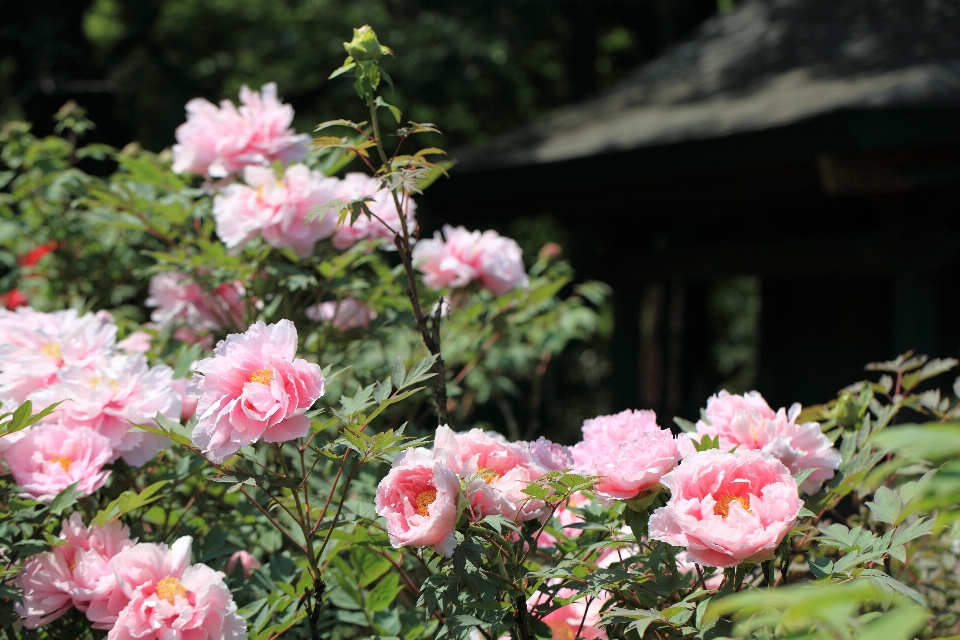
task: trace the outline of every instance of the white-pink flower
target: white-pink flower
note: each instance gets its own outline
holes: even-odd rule
[[[343,225],[337,228],[332,243],[338,249],[347,249],[362,240],[381,241],[381,247],[389,250],[394,248],[393,239],[396,233],[401,233],[401,223],[393,196],[389,190],[380,188],[379,182],[374,178],[362,173],[349,173],[339,182],[336,199],[346,202],[368,197],[373,199],[366,205],[377,218],[370,218],[364,213],[351,223],[349,214]],[[408,230],[412,233],[416,225],[415,213],[417,204],[410,198],[404,203],[401,196],[401,203],[407,222]]]
[[[160,325],[172,322],[178,323],[192,332],[215,330],[232,326],[242,326],[246,325],[245,288],[238,282],[223,284],[210,293],[204,292],[198,284],[185,274],[171,271],[158,274],[152,278],[149,287],[149,296],[145,302],[146,306],[152,307],[151,321]]]
[[[242,106],[238,109],[230,100],[222,100],[219,107],[202,98],[191,99],[186,105],[187,121],[178,127],[175,134],[177,142],[173,147],[173,169],[175,173],[191,172],[214,178],[223,178],[238,173],[248,165],[269,166],[275,161],[291,162],[301,160],[306,154],[309,136],[296,134],[290,127],[294,113],[292,107],[278,101],[276,83],[267,83],[259,94],[245,86],[241,88],[239,97]]]
[[[594,489],[598,497],[605,499],[632,499],[642,492],[657,486],[662,476],[674,468],[681,457],[676,440],[670,431],[662,428],[656,423],[656,414],[652,411],[640,410],[628,410],[614,415],[602,416],[585,421],[582,430],[585,439],[572,448],[577,470],[583,473],[602,477]]]
[[[81,427],[68,427],[58,424],[32,426],[23,437],[7,448],[5,459],[15,481],[22,489],[21,495],[32,497],[36,500],[49,503],[62,491],[74,483],[78,483],[77,491],[88,496],[104,485],[110,473],[102,468],[113,455],[109,440],[92,429]]]
[[[463,287],[478,279],[483,286],[497,295],[502,295],[515,288],[525,285],[528,279],[525,271],[521,249],[514,240],[500,236],[497,232],[489,230],[482,233],[478,231],[469,232],[462,226],[456,228],[445,224],[442,235],[437,231],[432,239],[421,239],[414,248],[413,262],[424,275],[424,283],[432,289],[455,288]]]
[[[129,353],[145,353],[149,352],[153,338],[151,334],[141,330],[138,330],[131,333],[124,339],[116,344],[116,349]]]
[[[799,498],[797,484],[790,472],[779,460],[761,451],[742,449],[731,453],[714,449],[696,453],[684,459],[675,470],[665,475],[660,481],[672,491],[668,504],[656,510],[649,519],[649,534],[651,538],[687,549],[689,559],[702,565],[723,568],[747,562],[762,562],[772,557],[777,547],[795,523],[803,503]]]
[[[347,331],[354,328],[364,328],[369,326],[370,321],[377,317],[377,313],[373,308],[362,301],[352,297],[348,297],[338,301],[329,301],[317,304],[306,309],[305,314],[308,318],[316,322],[328,322],[339,331]]]
[[[275,324],[267,325],[260,320],[242,334],[231,334],[216,346],[214,357],[199,361],[189,393],[200,398],[197,409],[199,420],[193,431],[193,441],[209,459],[219,463],[242,447],[262,439],[268,442],[281,442],[305,436],[310,429],[310,419],[303,415],[324,392],[325,382],[319,366],[296,357],[297,331],[292,321],[282,320]]]
[[[775,413],[758,392],[753,391],[743,396],[735,395],[722,391],[708,400],[704,419],[697,422],[697,434],[719,438],[720,449],[729,450],[735,448],[760,450],[775,456],[794,473],[809,469],[816,469],[801,485],[801,489],[809,495],[819,490],[823,482],[832,478],[841,461],[839,453],[815,422],[796,424],[802,407],[796,402],[788,411],[782,408]]]
[[[164,437],[133,428],[133,424],[156,426],[155,416],[159,413],[171,421],[179,421],[181,414],[181,401],[173,386],[173,369],[164,365],[149,368],[145,355],[137,354],[112,356],[105,366],[88,369],[74,367],[60,371],[56,383],[31,395],[30,399],[38,406],[45,406],[55,402],[62,402],[48,419],[69,427],[88,427],[107,437],[113,450],[112,460],[122,456],[131,466],[140,466],[154,457],[169,442]]]
[[[377,514],[385,518],[391,544],[396,548],[407,546],[432,546],[436,552],[447,557],[451,556],[457,543],[453,533],[458,519],[461,484],[456,474],[426,449],[417,448],[405,451],[396,457],[390,471],[379,484],[375,500]]]
[[[180,421],[186,422],[195,416],[198,404],[198,398],[187,393],[187,390],[191,383],[188,378],[177,378],[172,381],[172,388],[180,398],[181,402],[181,410]]]
[[[191,537],[178,538],[169,549],[165,544],[139,544],[124,551],[112,559],[111,566],[117,580],[118,590],[128,603],[119,613],[116,621],[108,636],[109,640],[240,640],[246,637],[246,622],[236,613],[237,608],[229,589],[223,581],[224,575],[202,564],[190,564]]]
[[[306,217],[321,205],[336,199],[340,180],[328,178],[318,171],[312,171],[303,164],[295,164],[287,168],[282,178],[278,178],[272,167],[247,166],[244,170],[245,185],[237,184],[230,185],[214,199],[213,212],[217,227],[217,234],[229,249],[241,247],[257,236],[261,236],[270,245],[278,248],[289,247],[301,258],[310,257],[317,241],[332,236],[336,227],[337,217],[330,211],[308,223]]]
[[[232,575],[238,564],[241,566],[242,574],[244,578],[249,578],[253,571],[260,568],[261,564],[258,559],[245,550],[240,550],[233,553],[228,561],[226,568],[226,574]]]

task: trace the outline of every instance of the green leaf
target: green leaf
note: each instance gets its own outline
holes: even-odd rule
[[[402,113],[399,108],[396,107],[385,102],[381,96],[378,96],[375,101],[375,104],[379,107],[383,107],[388,108],[398,125],[400,122],[402,117]]]
[[[819,469],[816,468],[812,468],[810,469],[806,469],[793,474],[793,478],[795,479],[798,486],[803,484],[802,483],[812,474]]]
[[[126,491],[98,512],[92,523],[101,526],[118,518],[122,515],[143,507],[163,497],[155,494],[164,486],[169,483],[169,480],[162,480],[147,487],[139,493],[131,490]]]
[[[399,576],[395,573],[390,573],[377,583],[377,584],[370,592],[366,599],[366,609],[370,612],[376,612],[384,610],[391,605],[398,594],[405,588],[399,584]]]
[[[900,499],[896,492],[884,486],[880,486],[874,494],[874,501],[865,503],[878,521],[890,524],[896,524],[902,508]]]
[[[55,515],[61,515],[64,509],[74,504],[79,496],[84,495],[77,491],[79,481],[70,485],[59,493],[50,504],[50,511]]]

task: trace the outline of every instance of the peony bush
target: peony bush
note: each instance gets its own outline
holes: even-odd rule
[[[421,238],[415,198],[446,172],[430,123],[406,123],[380,91],[390,50],[365,26],[344,46],[349,57],[331,77],[351,75],[369,120],[322,122],[315,138],[296,132],[275,84],[240,91],[240,105],[191,100],[170,153],[76,144],[90,124],[75,104],[57,113],[59,135],[36,139],[26,123],[9,122],[0,130],[2,251],[8,266],[0,324],[0,637],[188,640],[318,638],[562,638],[930,638],[955,635],[960,621],[957,553],[960,433],[960,382],[946,393],[931,382],[959,363],[909,354],[867,367],[872,374],[821,405],[773,409],[757,391],[707,397],[697,423],[637,409],[609,415],[599,408],[579,417],[579,438],[538,420],[544,371],[602,330],[606,287],[598,282],[576,284],[555,243],[532,255],[499,232],[450,226]]]

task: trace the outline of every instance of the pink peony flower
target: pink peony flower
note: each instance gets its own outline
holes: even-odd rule
[[[149,296],[146,301],[146,306],[155,308],[151,315],[151,321],[160,325],[174,322],[182,325],[193,333],[220,329],[233,326],[245,326],[247,313],[244,301],[246,290],[239,282],[219,285],[212,293],[206,293],[187,275],[177,272],[164,272],[153,276],[149,286]]]
[[[572,451],[577,470],[585,474],[598,476],[602,478],[593,490],[601,499],[632,499],[642,492],[655,487],[663,475],[675,467],[680,458],[677,442],[670,431],[659,428],[654,411],[640,411],[628,410],[614,415],[599,417],[585,421],[582,429],[585,439],[574,446]]]
[[[325,382],[319,366],[295,357],[297,348],[297,330],[290,320],[282,320],[276,324],[266,325],[260,320],[242,334],[232,334],[218,344],[213,357],[200,361],[188,393],[199,398],[197,410],[200,417],[193,431],[193,441],[209,459],[219,463],[242,447],[262,439],[268,442],[281,442],[305,436],[310,429],[310,419],[303,415],[324,392]]]
[[[104,364],[114,349],[117,328],[109,314],[100,313],[79,315],[74,309],[50,313],[41,313],[22,306],[14,312],[1,312],[0,317],[0,400],[10,400],[21,403],[32,393],[53,383],[59,371],[67,367],[92,368]]]
[[[354,328],[367,328],[370,322],[378,316],[373,308],[361,301],[350,297],[341,300],[324,302],[307,308],[305,313],[308,318],[316,322],[330,322],[334,328],[340,331],[347,331]]]
[[[169,549],[165,544],[139,544],[120,553],[110,562],[118,584],[117,592],[126,602],[108,636],[108,640],[165,640],[178,638],[204,640],[240,640],[246,637],[246,623],[236,612],[237,608],[229,589],[223,581],[224,575],[202,564],[189,565],[192,538],[186,536],[176,540]]]
[[[39,501],[49,503],[62,491],[72,484],[79,483],[77,489],[82,494],[90,495],[104,484],[110,473],[101,468],[110,460],[112,453],[109,440],[92,429],[81,427],[67,427],[57,423],[31,427],[28,433],[8,448],[5,458],[15,482],[23,489],[21,495],[31,497]]]
[[[502,295],[519,286],[525,286],[527,280],[520,247],[514,240],[503,237],[494,231],[478,232],[469,232],[463,227],[452,227],[446,224],[443,228],[443,234],[436,232],[433,239],[421,239],[414,248],[413,261],[423,274],[425,285],[436,290],[463,287],[476,280],[497,295]]]
[[[186,104],[187,120],[176,129],[177,144],[173,146],[173,170],[177,173],[191,172],[214,178],[223,178],[238,173],[248,165],[268,166],[278,159],[284,162],[298,161],[305,156],[310,138],[306,135],[297,135],[290,127],[294,113],[292,107],[281,103],[277,97],[276,83],[267,83],[258,94],[245,86],[241,88],[239,97],[242,105],[239,109],[229,100],[222,100],[219,107],[202,98],[195,98]]]
[[[702,565],[723,568],[747,562],[759,562],[769,559],[794,524],[803,503],[799,498],[797,484],[787,468],[777,459],[763,452],[744,449],[731,453],[714,449],[696,453],[686,459],[674,470],[663,477],[661,482],[671,490],[671,496],[667,505],[656,510],[649,519],[650,538],[687,549],[687,558]]]
[[[193,418],[196,413],[198,402],[198,398],[187,393],[187,390],[190,384],[190,380],[186,378],[180,378],[172,380],[172,388],[180,398],[181,402],[181,410],[180,421],[185,422]]]
[[[153,336],[145,331],[138,330],[133,332],[123,340],[115,344],[118,350],[130,353],[145,353],[150,350]]]
[[[550,441],[541,436],[536,441],[529,443],[529,450],[534,459],[540,466],[550,471],[566,470],[573,469],[574,465],[574,459],[570,448]]]
[[[56,383],[31,395],[30,399],[39,406],[62,402],[49,418],[67,427],[88,427],[107,437],[113,450],[111,461],[121,456],[132,466],[141,466],[155,456],[168,442],[164,437],[134,429],[130,423],[155,426],[157,412],[172,421],[178,421],[181,414],[180,398],[173,388],[173,372],[170,367],[163,365],[150,368],[143,354],[113,356],[104,367],[90,370],[73,367],[60,372]]]
[[[450,557],[457,543],[453,533],[458,519],[461,490],[460,479],[442,461],[435,459],[432,453],[425,449],[418,448],[405,451],[396,457],[389,473],[378,485],[375,501],[377,514],[385,518],[391,544],[396,548],[407,546],[431,546],[439,554]]]
[[[393,239],[395,234],[401,230],[401,224],[391,192],[380,188],[379,182],[374,178],[362,173],[349,173],[339,183],[336,199],[346,202],[367,197],[373,198],[373,202],[368,202],[367,206],[379,219],[372,219],[362,213],[352,224],[348,215],[344,225],[337,228],[333,240],[334,247],[341,250],[349,248],[360,240],[382,241],[382,247],[386,249],[394,248]],[[416,225],[415,215],[416,203],[411,199],[402,205],[411,234]]]
[[[610,597],[609,592],[603,592],[597,597],[585,597],[559,607],[544,616],[541,620],[552,630],[554,639],[563,640],[582,638],[589,640],[604,640],[608,637],[601,624],[600,611],[603,605]],[[537,590],[528,600],[528,608],[532,611],[536,609],[550,607],[552,600],[551,595]],[[571,598],[577,595],[576,589],[559,589],[556,595],[562,598]]]
[[[276,247],[291,247],[301,259],[310,256],[317,241],[333,235],[338,218],[329,211],[322,217],[306,223],[306,216],[320,205],[336,199],[340,180],[326,177],[318,171],[312,171],[302,164],[296,164],[287,168],[282,179],[278,179],[272,168],[249,166],[244,169],[245,185],[238,184],[230,185],[214,199],[213,210],[217,225],[217,234],[229,249],[241,247],[260,234],[269,245]]]
[[[261,563],[253,555],[246,551],[241,550],[232,554],[226,566],[226,574],[232,575],[238,563],[240,564],[244,578],[249,578],[253,571],[261,567]]]
[[[547,472],[534,458],[526,444],[508,442],[501,434],[474,429],[464,433],[453,432],[448,426],[443,425],[437,428],[433,453],[437,459],[444,461],[451,470],[466,481],[468,502],[475,518],[480,519],[487,515],[498,514],[521,521],[537,519],[548,514],[550,510],[544,501],[533,499],[522,491],[531,483]]]
[[[817,469],[800,486],[807,495],[817,492],[825,481],[832,478],[841,461],[839,453],[828,438],[823,434],[818,423],[795,424],[802,407],[797,402],[787,411],[782,408],[775,413],[758,392],[753,391],[743,396],[735,395],[722,391],[708,400],[704,419],[697,423],[697,434],[719,438],[720,448],[726,450],[735,448],[761,450],[779,459],[794,473],[809,469]]]

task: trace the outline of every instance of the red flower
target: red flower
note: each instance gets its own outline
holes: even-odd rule
[[[60,243],[56,241],[50,241],[33,249],[19,258],[18,262],[21,267],[30,267],[36,265],[41,258],[60,247]]]
[[[12,289],[11,291],[0,294],[0,302],[6,309],[11,310],[15,309],[20,306],[24,306],[28,303],[28,299],[22,292],[17,289]]]

